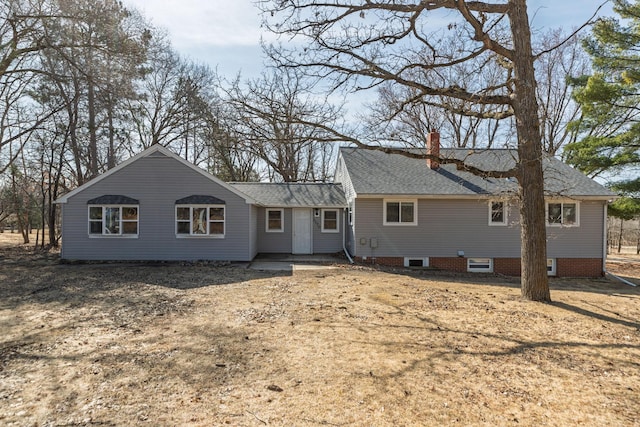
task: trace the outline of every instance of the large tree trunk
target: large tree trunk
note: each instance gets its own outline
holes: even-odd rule
[[[521,219],[521,294],[524,299],[547,302],[551,301],[546,266],[546,232],[542,161],[542,148],[536,94],[534,69],[531,45],[531,36],[528,18],[526,0],[510,0],[509,16],[511,24],[515,55],[514,54],[515,97],[513,105],[515,111],[519,158],[518,173],[521,201],[520,207]]]

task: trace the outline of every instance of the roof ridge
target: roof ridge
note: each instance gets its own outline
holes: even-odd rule
[[[441,149],[446,150],[466,150],[489,151],[517,151],[517,148],[495,147],[488,147],[484,148],[474,147],[451,147],[441,146]],[[390,148],[407,151],[412,150],[425,150],[427,147],[406,147],[384,146],[378,146],[383,149]],[[340,150],[345,149],[379,152],[380,150],[369,148],[362,147],[340,146],[339,148]]]

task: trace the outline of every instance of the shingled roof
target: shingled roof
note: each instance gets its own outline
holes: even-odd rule
[[[360,195],[419,195],[442,196],[483,196],[498,195],[517,191],[517,182],[512,178],[485,178],[460,170],[453,164],[442,164],[438,169],[431,169],[426,164],[426,160],[413,158],[398,154],[389,154],[379,151],[342,147],[340,153],[356,193]],[[553,157],[547,155],[543,160],[543,168],[545,176],[545,192],[549,195],[554,195],[570,197],[607,198],[615,197],[615,194],[588,177]],[[518,151],[509,149],[491,149],[476,151],[465,149],[441,149],[441,157],[464,160],[467,164],[485,170],[494,170],[505,171],[515,167]],[[409,150],[419,154],[425,154],[424,150]]]
[[[250,197],[260,205],[274,207],[346,207],[346,200],[341,186],[329,183],[230,183],[234,188]]]

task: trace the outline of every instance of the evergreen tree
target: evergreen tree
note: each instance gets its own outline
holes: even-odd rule
[[[568,145],[565,152],[566,160],[591,176],[605,175],[616,178],[613,186],[627,196],[637,196],[640,191],[640,180],[636,171],[640,163],[640,1],[613,0],[614,10],[620,18],[608,18],[599,20],[593,27],[592,35],[584,41],[585,48],[593,60],[594,74],[574,79],[574,97],[582,106],[582,118],[572,124],[582,135],[578,142]]]

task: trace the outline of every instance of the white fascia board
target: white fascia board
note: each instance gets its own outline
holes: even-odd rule
[[[387,193],[381,193],[379,194],[367,194],[357,195],[357,198],[364,199],[378,199],[382,198],[387,199],[478,199],[482,200],[489,199],[495,199],[501,195],[439,195],[417,194],[399,194],[395,193],[391,194]]]
[[[382,198],[389,199],[401,199],[405,198],[424,199],[444,199],[448,200],[463,199],[467,200],[471,199],[480,200],[493,200],[503,198],[508,198],[517,194],[513,193],[488,194],[476,195],[442,195],[414,194],[381,193],[379,194],[365,194],[357,195],[353,198],[368,199],[378,199]],[[583,201],[612,201],[618,199],[620,196],[592,196],[570,195],[562,196],[554,194],[555,195],[546,195],[544,200],[561,199]]]
[[[347,205],[289,205],[269,204],[265,204],[259,203],[258,206],[266,208],[285,208],[283,209],[290,208],[294,209],[303,208],[326,209],[342,209],[347,208]]]

